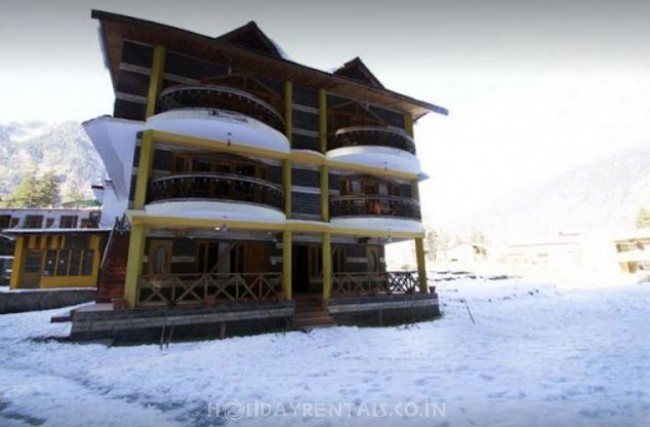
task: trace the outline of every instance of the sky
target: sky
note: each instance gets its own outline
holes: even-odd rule
[[[92,8],[148,19],[215,37],[253,20],[297,62],[326,71],[359,56],[387,88],[450,109],[450,116],[428,115],[415,125],[418,154],[429,179],[421,184],[423,211],[437,223],[453,222],[515,191],[547,180],[561,172],[630,147],[650,143],[650,24],[650,1],[553,0],[539,1],[415,0],[387,1],[279,1],[163,0],[156,1],[92,0],[56,1],[4,0],[0,17],[0,122],[39,120],[47,121],[84,120],[112,112],[113,93],[99,44],[97,22],[89,17]]]

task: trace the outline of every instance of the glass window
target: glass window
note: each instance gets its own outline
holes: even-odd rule
[[[78,219],[78,217],[73,215],[69,215],[71,216],[61,216],[59,224],[60,229],[61,228],[76,228]]]
[[[11,215],[0,215],[0,229],[8,228],[10,226],[11,222]]]
[[[29,250],[26,257],[25,267],[24,269],[25,273],[40,273],[41,269],[42,255],[42,251],[36,250]]]
[[[69,275],[76,276],[80,274],[81,261],[82,257],[82,250],[78,249],[73,249],[75,250],[71,250],[70,262],[69,271]]]
[[[94,255],[94,250],[87,250],[83,251],[83,257],[81,271],[81,275],[87,276],[92,274],[92,270]]]
[[[25,219],[25,224],[24,228],[41,228],[43,223],[43,216],[41,215],[27,215]]]
[[[43,274],[47,276],[52,276],[54,275],[57,263],[57,250],[47,250]]]
[[[71,250],[63,249],[59,250],[57,266],[56,271],[56,276],[61,276],[68,275],[68,271],[70,251]]]

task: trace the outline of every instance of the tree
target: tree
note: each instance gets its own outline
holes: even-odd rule
[[[429,257],[435,262],[442,254],[442,253],[448,249],[450,243],[450,239],[447,233],[442,230],[438,228],[434,228],[426,230],[425,237],[428,249]]]
[[[650,228],[650,209],[642,208],[641,208],[638,213],[636,220],[636,224],[637,228]]]
[[[59,182],[57,177],[52,170],[46,172],[42,177],[38,177],[35,169],[27,174],[12,194],[7,199],[5,203],[6,207],[28,208],[32,208],[52,206],[57,204],[59,200]]]

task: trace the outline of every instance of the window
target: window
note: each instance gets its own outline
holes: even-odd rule
[[[63,249],[59,250],[47,250],[43,270],[43,274],[47,276],[87,276],[92,275],[94,255],[94,250],[86,249]]]
[[[77,227],[78,217],[76,216],[72,215],[70,216],[61,216],[59,224],[60,229],[61,228],[75,228]]]
[[[25,273],[40,273],[41,269],[42,257],[42,251],[38,250],[29,250],[27,253],[24,270]]]
[[[245,273],[245,246],[240,243],[236,243],[232,245],[230,253],[230,273]]]
[[[0,215],[0,229],[9,228],[11,223],[11,215]]]
[[[41,215],[27,215],[25,219],[25,223],[24,228],[41,228],[43,223],[43,216]]]
[[[332,269],[334,273],[346,271],[346,251],[344,246],[334,246],[332,250]]]
[[[165,275],[171,272],[172,251],[173,243],[171,240],[152,240],[149,245],[148,260],[148,271],[150,275]]]

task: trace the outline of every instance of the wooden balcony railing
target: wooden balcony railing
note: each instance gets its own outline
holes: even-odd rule
[[[146,275],[140,276],[138,287],[138,297],[139,305],[171,305],[217,303],[221,302],[232,303],[251,301],[279,301],[283,299],[282,290],[282,273],[238,273],[228,274],[210,273],[196,274],[180,274],[159,276],[153,275]]]
[[[416,292],[418,284],[416,272],[380,272],[352,273],[340,272],[332,274],[332,288],[333,296],[355,296],[385,294],[410,294]]]
[[[148,190],[148,203],[168,201],[227,200],[249,203],[262,204],[283,211],[285,195],[283,190],[278,186],[261,179],[225,173],[192,173],[175,175],[153,179],[150,182]]]
[[[413,199],[396,196],[382,196],[373,195],[369,196],[349,196],[333,197],[330,202],[330,215],[333,217],[358,216],[367,216],[394,217],[412,219],[421,219],[420,206],[418,201]]]
[[[282,117],[273,107],[263,100],[247,92],[230,87],[213,85],[180,85],[170,87],[162,91],[159,98],[159,112],[174,110],[200,109],[219,110],[226,110],[242,114],[258,120],[274,128],[280,132],[284,132],[284,121]]]
[[[339,129],[328,136],[328,150],[331,150],[344,147],[363,146],[378,146],[396,148],[410,153],[415,155],[415,145],[413,139],[406,133],[388,128],[375,126],[354,126]]]

